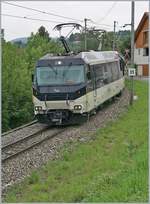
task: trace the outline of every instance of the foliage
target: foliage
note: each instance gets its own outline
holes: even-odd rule
[[[48,53],[61,53],[63,50],[59,43],[55,42],[47,37],[41,36],[40,31],[35,34],[32,33],[29,39],[27,44],[24,48],[14,44],[7,42],[3,41],[2,44],[2,131],[6,131],[12,128],[14,128],[27,122],[33,119],[32,91],[31,74],[33,71],[37,60],[44,55]]]
[[[33,171],[31,175],[29,177],[29,181],[28,179],[29,183],[30,184],[34,184],[38,182],[39,182],[39,177],[37,173],[38,172]]]
[[[37,34],[41,37],[45,38],[49,40],[50,39],[49,36],[48,30],[47,32],[44,26],[42,26],[38,29],[38,33]]]
[[[10,43],[6,43],[4,42],[2,46],[3,51],[2,58],[2,130],[4,131],[17,126],[31,119],[32,114],[31,89],[31,81],[28,74],[26,67],[26,61],[24,57],[25,53],[25,51]]]
[[[123,55],[125,51],[125,49],[129,49],[130,51],[130,44],[131,36],[131,32],[127,30],[128,31],[122,31],[118,32],[117,36],[117,40],[118,38],[116,45],[117,43],[117,47],[119,51],[119,53],[120,51]]]
[[[99,45],[101,42],[101,50],[104,51],[112,50],[113,45],[113,41],[114,35],[113,37],[113,32],[108,32],[104,33],[100,38],[100,34],[98,31],[93,34],[92,32],[88,32],[87,35],[87,50],[98,50]],[[125,50],[126,49],[130,49],[130,31],[118,31],[120,32],[116,32],[116,48],[120,53],[124,54]],[[74,33],[76,34],[71,34],[68,40],[68,41],[70,44],[71,49],[77,52],[78,51],[84,51],[84,33]]]
[[[27,66],[28,71],[32,72],[34,68],[35,64],[36,61],[42,56],[48,53],[55,53],[53,54],[61,53],[63,52],[63,48],[61,47],[60,43],[42,37],[37,33],[36,35],[32,34],[28,41],[27,45],[25,49],[26,56]]]
[[[63,150],[63,155],[60,159],[51,161],[40,169],[36,171],[34,182],[31,182],[31,178],[27,178],[21,183],[12,187],[8,192],[5,199],[5,202],[71,202],[141,202],[148,202],[148,83],[139,81],[135,81],[135,90],[138,100],[134,102],[133,106],[128,108],[127,112],[120,116],[119,120],[107,124],[106,127],[98,130],[96,135],[94,135],[92,140],[85,143],[77,142],[72,144],[71,148],[66,148],[71,146],[69,142]]]

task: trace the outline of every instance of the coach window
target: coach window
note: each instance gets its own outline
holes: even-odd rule
[[[119,72],[117,62],[112,62],[114,63],[111,63],[112,72],[112,76],[113,80],[114,81],[118,79],[119,79]]]
[[[100,65],[94,65],[94,70],[96,81],[96,87],[99,88],[103,86],[104,85],[104,81],[103,68],[104,68],[102,64],[98,64]]]
[[[109,63],[107,64],[105,64],[104,73],[104,78],[105,80],[104,79],[105,84],[111,83],[112,81],[112,77],[111,64]]]

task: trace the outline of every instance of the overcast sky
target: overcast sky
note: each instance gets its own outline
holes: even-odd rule
[[[75,19],[80,21],[75,21],[83,25],[85,23],[81,22],[84,18],[92,19],[91,20],[101,25],[97,26],[89,21],[87,26],[95,26],[109,31],[113,29],[113,22],[116,21],[118,22],[117,27],[117,31],[121,29],[123,30],[126,29],[130,29],[130,26],[124,28],[120,28],[125,24],[129,24],[131,21],[131,2],[127,1],[111,1],[107,2],[101,1],[87,1],[72,1],[68,2],[62,1],[33,1],[25,1],[27,2],[19,1],[7,1],[7,2],[43,11],[48,12]],[[58,32],[53,31],[53,27],[58,23],[35,21],[10,17],[2,16],[2,27],[5,31],[5,40],[11,40],[20,37],[26,37],[30,36],[31,32],[36,32],[41,25],[45,26],[52,37],[58,36]],[[49,15],[32,11],[6,4],[2,1],[2,14],[6,14],[37,19],[40,19],[61,22],[59,23],[71,22],[71,20],[54,16]],[[135,30],[136,28],[144,13],[144,12],[148,11],[148,1],[139,1],[135,3]],[[66,34],[66,31],[63,33]]]

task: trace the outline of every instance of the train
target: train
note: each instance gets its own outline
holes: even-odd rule
[[[124,80],[124,66],[118,52],[116,51],[89,51],[85,52],[81,52],[77,54],[74,54],[62,56],[50,54],[47,54],[39,59],[36,64],[33,76],[32,77],[32,89],[34,109],[34,113],[39,122],[46,123],[53,125],[58,125],[79,124],[87,120],[88,117],[97,110],[99,106],[108,100],[115,96],[120,94],[123,90],[125,85]]]

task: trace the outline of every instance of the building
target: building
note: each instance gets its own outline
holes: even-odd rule
[[[134,57],[134,61],[137,66],[137,75],[142,76],[148,76],[148,57],[149,53],[148,38],[148,30],[149,20],[149,16],[148,12],[145,12],[136,30],[135,35],[135,46]]]

